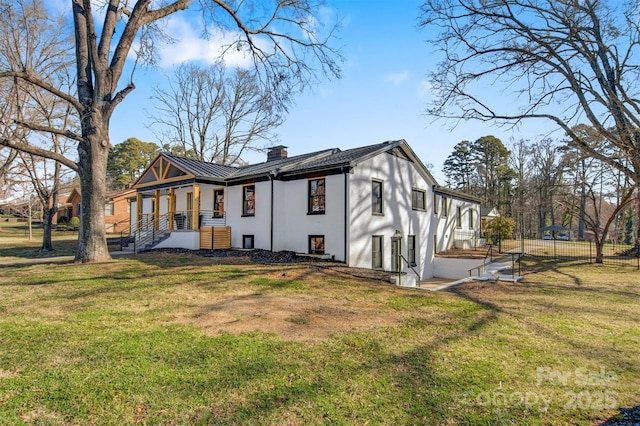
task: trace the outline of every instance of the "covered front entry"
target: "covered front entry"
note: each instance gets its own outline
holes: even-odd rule
[[[224,205],[225,187],[215,182],[199,182],[196,176],[185,167],[174,163],[174,159],[160,155],[138,181],[134,187],[137,191],[135,202],[135,216],[132,221],[132,233],[142,249],[148,248],[177,247],[191,249],[225,249],[231,247],[231,229],[227,226]]]

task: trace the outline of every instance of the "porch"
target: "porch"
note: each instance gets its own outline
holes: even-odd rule
[[[127,241],[128,250],[137,252],[154,248],[177,248],[210,250],[231,248],[231,228],[226,225],[226,219],[224,213],[220,214],[209,211],[203,211],[198,215],[197,226],[194,226],[194,211],[177,211],[156,216],[155,214],[145,214],[132,230]]]

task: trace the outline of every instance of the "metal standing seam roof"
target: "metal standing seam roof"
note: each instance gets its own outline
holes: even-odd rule
[[[228,166],[192,159],[172,155],[163,153],[162,155],[166,157],[172,162],[185,171],[201,178],[215,178],[224,179],[239,169],[236,167]]]

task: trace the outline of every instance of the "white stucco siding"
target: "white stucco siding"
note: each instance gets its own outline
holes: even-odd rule
[[[220,188],[219,186],[215,186],[207,184],[202,184],[200,188],[200,203],[199,210],[202,212],[206,212],[212,215],[213,209],[214,211],[213,204],[213,188]]]
[[[254,182],[255,188],[255,215],[251,216],[243,216],[243,188],[248,185],[236,185],[227,187],[225,194],[225,206],[227,226],[231,226],[231,243],[232,247],[240,248],[243,247],[243,235],[254,235],[254,248],[261,249],[270,250],[270,245],[271,185],[270,181]]]
[[[473,248],[477,242],[479,235],[480,226],[479,209],[479,204],[466,200],[443,194],[438,194],[437,227],[436,232],[437,244],[437,252],[453,248]],[[445,216],[442,207],[443,203],[446,198],[447,211]],[[471,225],[469,217],[471,209],[473,212],[473,225]]]
[[[432,184],[419,171],[415,164],[407,160],[388,154],[381,154],[357,165],[349,179],[349,215],[350,219],[349,266],[372,268],[372,237],[378,235],[383,237],[383,269],[387,270],[391,269],[391,238],[398,229],[402,234],[402,254],[407,258],[407,237],[412,234],[416,239],[416,269],[423,279],[433,276],[432,269],[433,242],[431,229],[434,218],[432,211]],[[383,181],[383,215],[377,215],[372,212],[372,180]],[[418,189],[425,192],[425,210],[414,210],[412,206],[412,189]],[[406,263],[401,268],[407,272]]]
[[[166,239],[157,244],[154,248],[160,249],[161,248],[180,248],[192,250],[196,250],[200,248],[200,243],[199,239],[200,233],[197,231],[173,231],[170,236]]]
[[[344,174],[322,176],[311,178],[314,179],[325,178],[325,214],[309,214],[309,179],[305,178],[287,181],[274,181],[274,228],[273,251],[289,250],[300,253],[309,253],[309,235],[324,236],[325,248],[325,254],[335,256],[336,260],[344,261],[344,223],[345,219],[344,186]]]

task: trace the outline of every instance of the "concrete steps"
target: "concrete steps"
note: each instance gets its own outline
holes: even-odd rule
[[[502,258],[488,264],[485,269],[485,271],[482,275],[472,278],[476,281],[495,281],[499,280],[502,281],[517,282],[523,279],[523,277],[518,275],[508,274],[501,274],[501,272],[512,269],[512,263],[510,258]],[[505,262],[506,259],[509,262]]]

